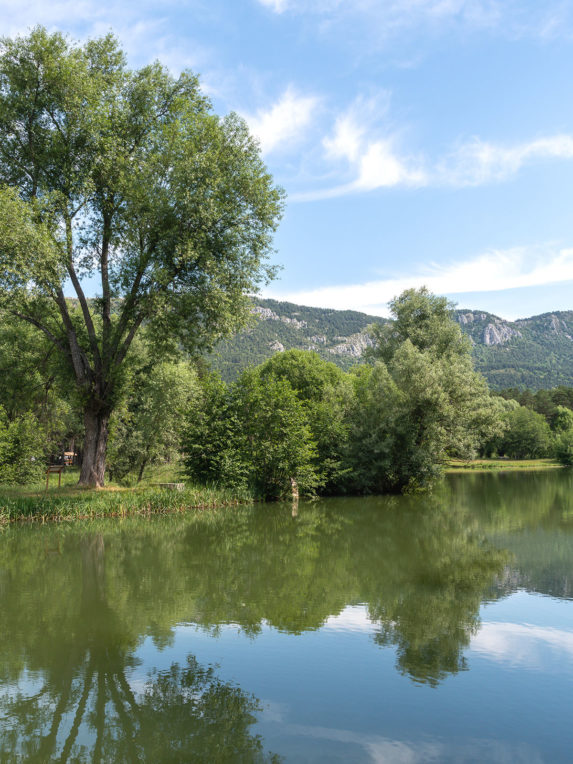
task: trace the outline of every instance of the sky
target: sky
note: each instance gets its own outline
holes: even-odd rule
[[[508,320],[573,307],[573,0],[177,0],[51,0],[0,0],[0,35],[14,36],[39,23],[80,40],[114,31],[134,68],[158,58],[176,74],[187,67],[198,73],[217,113],[239,112],[259,139],[266,165],[287,194],[286,211],[276,236],[274,261],[282,266],[279,277],[262,291],[265,296],[312,306],[357,310],[387,316],[387,302],[406,288],[426,285],[434,292],[446,295],[463,308],[488,310]]]

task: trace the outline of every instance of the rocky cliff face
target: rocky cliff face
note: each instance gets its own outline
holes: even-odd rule
[[[281,315],[269,308],[261,306],[256,306],[251,310],[260,320],[281,322],[297,330],[303,335],[302,339],[309,343],[304,345],[305,349],[316,351],[322,349],[333,355],[346,356],[357,359],[361,357],[365,349],[373,346],[373,339],[365,332],[354,333],[349,336],[337,336],[329,339],[325,334],[314,334],[307,336],[302,330],[308,329],[308,322],[292,316]],[[272,340],[267,346],[274,352],[281,352],[285,350],[285,346],[279,340]]]
[[[277,314],[270,309],[259,306],[255,306],[251,311],[263,320],[267,320],[280,321],[286,324],[291,325],[298,329],[307,328],[307,321],[301,321],[295,318],[285,316],[281,316]]]
[[[358,333],[346,338],[336,338],[339,339],[343,339],[343,341],[333,347],[328,348],[328,352],[335,355],[349,356],[353,358],[360,358],[363,354],[366,348],[374,346],[374,342],[370,336],[366,333]]]
[[[481,312],[457,312],[456,318],[462,329],[470,338],[473,344],[482,344],[486,346],[499,345],[503,345],[514,339],[522,338],[522,332],[514,326],[511,322],[507,322],[493,315]]]
[[[453,313],[463,332],[470,339],[476,369],[484,374],[493,388],[502,388],[514,386],[527,387],[534,390],[559,385],[573,386],[573,312],[554,312],[510,322],[482,310],[460,310]],[[353,311],[311,308],[273,300],[258,300],[252,311],[259,319],[253,326],[220,345],[215,354],[210,358],[213,367],[220,370],[226,380],[233,380],[245,366],[262,363],[274,353],[293,348],[318,352],[321,357],[347,369],[363,359],[365,349],[373,345],[366,328],[374,322],[385,323],[385,319]]]
[[[485,327],[483,335],[483,342],[486,346],[493,345],[502,345],[514,338],[519,338],[523,336],[520,331],[515,329],[508,324],[500,322],[490,323]]]
[[[488,314],[484,313],[478,313],[468,312],[466,313],[459,313],[457,316],[458,323],[463,326],[479,321],[483,322],[488,319]]]

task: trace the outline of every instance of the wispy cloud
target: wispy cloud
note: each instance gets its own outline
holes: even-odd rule
[[[515,177],[525,166],[542,161],[573,159],[573,134],[559,134],[534,138],[524,142],[500,144],[476,138],[458,144],[446,155],[433,160],[422,154],[410,154],[402,148],[404,142],[399,132],[388,128],[387,106],[376,111],[372,99],[359,98],[344,112],[335,119],[333,129],[322,141],[323,160],[330,168],[330,176],[336,173],[340,181],[325,187],[295,191],[289,198],[294,202],[319,200],[389,187],[453,187],[458,188],[503,182]]]
[[[553,0],[531,5],[515,0],[384,0],[354,0],[350,2],[343,0],[257,0],[260,4],[279,14],[296,14],[318,17],[321,21],[321,29],[338,30],[345,27],[350,23],[362,25],[361,41],[364,46],[366,38],[379,47],[400,34],[421,30],[434,33],[455,32],[464,29],[492,32],[512,38],[523,37],[533,37],[544,40],[560,37],[570,37],[573,23],[573,10],[568,0]]]
[[[525,164],[541,159],[573,159],[573,136],[566,134],[559,134],[512,145],[497,145],[476,138],[469,142],[461,145],[436,167],[434,178],[435,182],[456,186],[471,186],[506,180],[517,173]]]
[[[573,280],[573,248],[559,249],[547,246],[535,248],[518,247],[504,250],[492,250],[463,261],[458,261],[444,265],[421,266],[412,269],[406,274],[393,275],[389,278],[348,285],[339,285],[286,293],[268,292],[267,296],[309,306],[337,309],[353,309],[377,315],[388,315],[387,302],[407,288],[426,286],[433,292],[441,295],[500,291],[524,287],[540,286]]]
[[[43,25],[50,31],[65,31],[73,37],[80,40],[105,34],[111,31],[117,36],[133,63],[141,65],[157,58],[176,73],[185,68],[202,66],[209,57],[204,45],[185,39],[170,30],[170,21],[178,7],[174,0],[166,0],[160,4],[146,0],[134,3],[109,0],[104,3],[93,0],[53,0],[49,3],[44,0],[32,0],[25,2],[18,0],[0,0],[0,14],[2,18],[2,34],[9,36],[27,34],[33,26]]]
[[[244,115],[253,134],[259,139],[263,153],[267,154],[280,147],[295,143],[303,137],[306,130],[312,122],[320,100],[316,96],[300,94],[290,85],[278,100],[267,109],[262,109],[253,115]]]
[[[259,0],[260,4],[271,9],[274,12],[279,14],[284,12],[290,5],[289,0]]]
[[[293,201],[307,201],[402,185],[411,186],[421,186],[427,183],[426,175],[418,159],[403,155],[399,150],[400,136],[390,131],[388,118],[390,95],[387,91],[380,91],[367,97],[360,96],[342,113],[335,120],[333,128],[322,141],[322,149],[324,160],[330,167],[331,174],[336,173],[343,181],[333,186],[294,193],[289,197]]]
[[[339,13],[346,15],[367,15],[385,22],[387,26],[398,26],[414,24],[421,19],[428,19],[432,20],[459,17],[475,23],[489,23],[500,16],[502,6],[498,0],[387,0],[382,3],[377,0],[355,0],[351,3],[340,0],[259,0],[260,4],[278,13],[289,11],[293,13],[318,14],[316,15]]]

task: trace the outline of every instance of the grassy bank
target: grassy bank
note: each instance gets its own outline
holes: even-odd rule
[[[457,473],[481,471],[531,471],[553,469],[559,468],[563,466],[553,459],[526,459],[522,460],[496,459],[479,459],[469,462],[458,460],[451,460],[447,465],[445,469],[446,473]]]
[[[57,487],[58,479],[57,475],[51,477],[49,489],[45,490],[45,483],[19,487],[0,486],[0,523],[20,521],[51,521],[168,513],[252,503],[252,498],[248,493],[226,489],[186,485],[182,491],[171,490],[159,487],[158,482],[176,482],[173,475],[154,473],[143,483],[133,487],[111,484],[102,489],[85,489],[77,486],[78,473],[70,470],[62,478],[62,487]]]

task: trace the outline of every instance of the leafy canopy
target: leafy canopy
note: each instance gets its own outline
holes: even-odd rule
[[[271,250],[271,237],[281,213],[283,192],[274,186],[244,122],[234,113],[222,119],[213,114],[196,76],[186,71],[176,78],[157,62],[134,71],[129,69],[116,39],[111,34],[78,46],[60,34],[37,27],[28,36],[2,40],[0,64],[0,302],[10,310],[42,329],[72,359],[78,382],[88,389],[100,373],[109,376],[121,363],[139,326],[144,320],[159,347],[181,343],[193,352],[240,325],[247,312],[247,293],[273,274],[265,262]],[[80,280],[86,276],[98,276],[101,294],[93,309],[84,296]],[[82,311],[72,316],[63,294],[65,280],[71,280]]]

